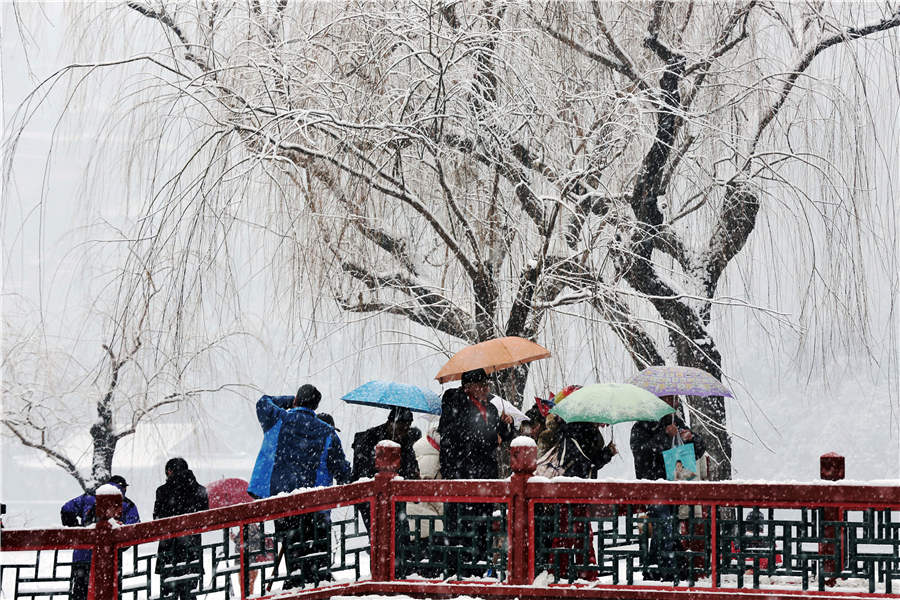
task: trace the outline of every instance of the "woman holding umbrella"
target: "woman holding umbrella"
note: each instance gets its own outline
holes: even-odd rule
[[[545,429],[539,437],[539,456],[537,474],[548,476],[560,475],[569,477],[596,478],[598,471],[612,460],[618,452],[613,442],[606,444],[601,432],[599,423],[578,421],[566,422],[556,414],[548,414]],[[589,505],[577,504],[570,506],[543,506],[544,518],[548,517],[558,511],[558,531],[569,533],[564,536],[544,540],[543,546],[553,548],[569,548],[579,550],[574,562],[581,565],[596,564],[596,556],[592,544],[585,545],[590,526],[587,521],[590,509]],[[569,553],[551,553],[550,563],[558,556],[558,575],[562,577],[568,575],[571,580],[577,577],[575,573],[569,573]],[[555,397],[556,403],[562,404],[567,395],[580,388],[580,386],[568,386]],[[578,579],[594,580],[598,577],[595,571],[584,570],[577,574]]]

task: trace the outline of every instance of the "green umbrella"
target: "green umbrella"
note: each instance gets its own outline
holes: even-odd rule
[[[613,424],[630,421],[655,421],[674,412],[673,408],[652,393],[632,384],[610,383],[587,385],[573,392],[551,409],[550,413],[555,414],[567,422],[589,422]]]

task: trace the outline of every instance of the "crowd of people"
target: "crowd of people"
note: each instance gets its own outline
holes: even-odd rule
[[[347,483],[376,475],[375,446],[385,439],[399,444],[401,451],[400,475],[406,479],[496,479],[501,475],[501,448],[518,434],[533,437],[538,448],[537,475],[593,478],[618,452],[615,444],[604,440],[601,423],[565,422],[549,410],[579,386],[569,386],[551,399],[536,398],[517,429],[511,416],[492,404],[489,377],[482,368],[463,373],[460,387],[444,391],[439,420],[431,423],[424,434],[412,425],[413,417],[408,408],[392,407],[385,422],[356,434],[352,442],[353,464],[347,459],[332,416],[317,412],[322,396],[315,386],[304,383],[293,396],[261,396],[255,408],[264,435],[247,490],[253,498],[264,498],[301,489]],[[282,589],[330,580],[331,536],[330,510],[278,518],[273,523],[289,575]],[[492,505],[488,503],[408,503],[407,515],[418,515],[419,528],[407,536],[424,542],[434,533],[441,533],[448,544],[474,542],[474,554],[488,556]],[[674,414],[655,422],[639,421],[633,425],[630,439],[636,479],[667,479],[663,451],[684,443],[692,443],[698,459],[704,453],[702,441]],[[198,534],[160,541],[157,571],[162,578],[164,597],[187,600],[203,571]],[[183,458],[173,458],[165,465],[166,482],[157,489],[153,518],[161,518],[209,509],[206,491],[197,481]],[[666,579],[673,569],[677,505],[648,506],[648,516],[655,524],[644,578]],[[84,526],[94,522],[95,495],[85,494],[66,503],[62,509],[63,525]],[[86,600],[91,551],[74,551],[71,599]],[[559,510],[560,530],[585,528],[587,507],[578,505]],[[121,523],[139,522],[136,505],[124,495],[128,485],[120,475],[108,481],[122,492]],[[572,537],[545,541],[548,545],[575,546],[583,561],[593,561],[593,550]],[[371,527],[367,503],[359,511],[364,527]],[[668,403],[677,409],[677,397],[664,397]],[[562,552],[559,568],[565,571],[566,552]]]

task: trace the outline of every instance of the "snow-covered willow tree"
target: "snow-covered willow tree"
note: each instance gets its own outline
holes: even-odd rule
[[[27,325],[37,310],[8,298],[4,308],[2,369],[3,432],[46,457],[78,482],[86,492],[109,478],[118,444],[126,437],[134,435],[139,425],[150,423],[205,394],[233,388],[233,383],[204,388],[191,371],[209,369],[209,363],[223,360],[222,339],[212,340],[190,335],[173,345],[170,333],[158,323],[170,321],[165,316],[167,301],[148,273],[119,273],[113,273],[112,282],[103,295],[119,300],[105,304],[100,300],[84,318],[91,323],[78,322],[70,311],[59,334],[50,334],[46,316],[37,324]]]
[[[396,315],[426,327],[438,337],[471,343],[506,334],[539,339],[549,315],[572,318],[572,326],[601,323],[613,331],[637,367],[665,363],[697,366],[721,378],[722,355],[708,325],[717,313],[736,306],[755,310],[752,300],[718,296],[723,279],[752,236],[767,205],[795,204],[819,212],[826,228],[837,222],[850,238],[864,226],[848,216],[866,213],[861,171],[815,140],[824,132],[852,129],[864,117],[865,95],[836,95],[828,68],[850,69],[862,82],[870,78],[858,47],[895,48],[900,12],[896,3],[650,2],[399,2],[265,3],[254,0],[178,3],[134,0],[112,18],[153,24],[165,39],[126,61],[88,65],[91,73],[103,68],[127,68],[138,82],[122,91],[157,112],[134,129],[157,180],[137,230],[134,255],[149,265],[176,245],[205,257],[227,251],[232,228],[248,220],[278,236],[286,260],[270,264],[301,293],[324,289],[346,313]],[[691,399],[698,430],[706,435],[721,478],[729,477],[731,449],[723,398]],[[817,173],[816,198],[791,178],[793,163]],[[527,369],[507,373],[508,394],[521,392]],[[54,85],[70,72],[86,77],[84,65],[71,67],[43,84]],[[802,207],[796,223],[785,223],[786,235],[804,226]],[[164,293],[182,298],[177,275]],[[843,149],[854,157],[858,141],[848,137]],[[159,148],[174,148],[185,154],[177,160]]]

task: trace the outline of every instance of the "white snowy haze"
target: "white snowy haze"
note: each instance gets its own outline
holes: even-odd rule
[[[900,91],[893,84],[868,88],[870,113],[862,131],[885,130],[868,167],[882,211],[870,228],[879,244],[857,240],[867,291],[862,314],[842,290],[829,290],[810,266],[812,253],[829,260],[829,245],[842,243],[812,219],[801,234],[782,224],[795,207],[785,203],[766,203],[760,213],[761,226],[728,272],[719,293],[768,310],[714,309],[711,330],[719,341],[726,381],[736,394],[728,403],[735,479],[816,480],[823,452],[844,454],[848,480],[900,479],[900,398],[898,394],[897,223],[900,188]],[[433,377],[448,356],[462,347],[402,319],[342,314],[325,291],[299,286],[281,270],[291,266],[279,258],[280,240],[251,223],[230,238],[233,245],[204,267],[222,277],[222,288],[186,282],[188,292],[204,298],[183,332],[197,350],[197,359],[183,366],[181,386],[200,391],[191,405],[173,405],[155,421],[142,423],[117,449],[112,472],[124,475],[144,521],[151,517],[154,489],[163,482],[163,463],[172,456],[184,456],[202,484],[223,477],[248,478],[262,437],[253,407],[260,394],[293,394],[301,383],[313,382],[324,394],[320,410],[333,413],[347,455],[354,433],[383,421],[387,411],[344,404],[339,396],[370,379],[388,379],[443,391]],[[152,182],[140,178],[141,169],[127,161],[131,127],[112,103],[132,82],[126,69],[113,69],[85,78],[78,93],[69,99],[65,86],[54,87],[22,134],[3,186],[2,226],[3,378],[10,383],[9,354],[32,355],[32,376],[3,387],[5,407],[12,392],[60,398],[54,411],[72,416],[72,424],[90,422],[88,393],[102,388],[106,318],[116,310],[117,267],[127,247],[120,242],[139,218]],[[109,17],[120,26],[93,39],[74,39],[63,4],[2,5],[2,90],[4,123],[8,126],[29,91],[63,65],[92,56],[108,58],[133,54],[133,42],[156,31],[148,20],[126,19],[110,4]],[[635,368],[618,340],[606,329],[554,316],[536,340],[551,350],[553,357],[533,364],[526,388],[526,409],[534,395],[545,396],[567,384],[625,380]],[[13,527],[58,526],[60,504],[82,492],[75,480],[39,452],[26,448],[4,429],[0,495],[9,508],[5,523]],[[601,477],[632,478],[633,466],[628,443],[630,424],[613,428],[620,455],[601,471]],[[88,468],[91,456],[88,428],[73,428],[64,445]],[[869,69],[888,78],[895,67],[887,53],[874,53]],[[812,196],[820,184],[813,170],[798,177]],[[145,151],[175,158],[182,148],[157,147]],[[816,248],[798,251],[798,237],[816,237]],[[161,378],[147,393],[166,394],[166,380]],[[832,300],[812,303],[810,295],[828,292]],[[418,415],[415,424],[425,430],[426,419]],[[830,268],[846,268],[836,259]]]

